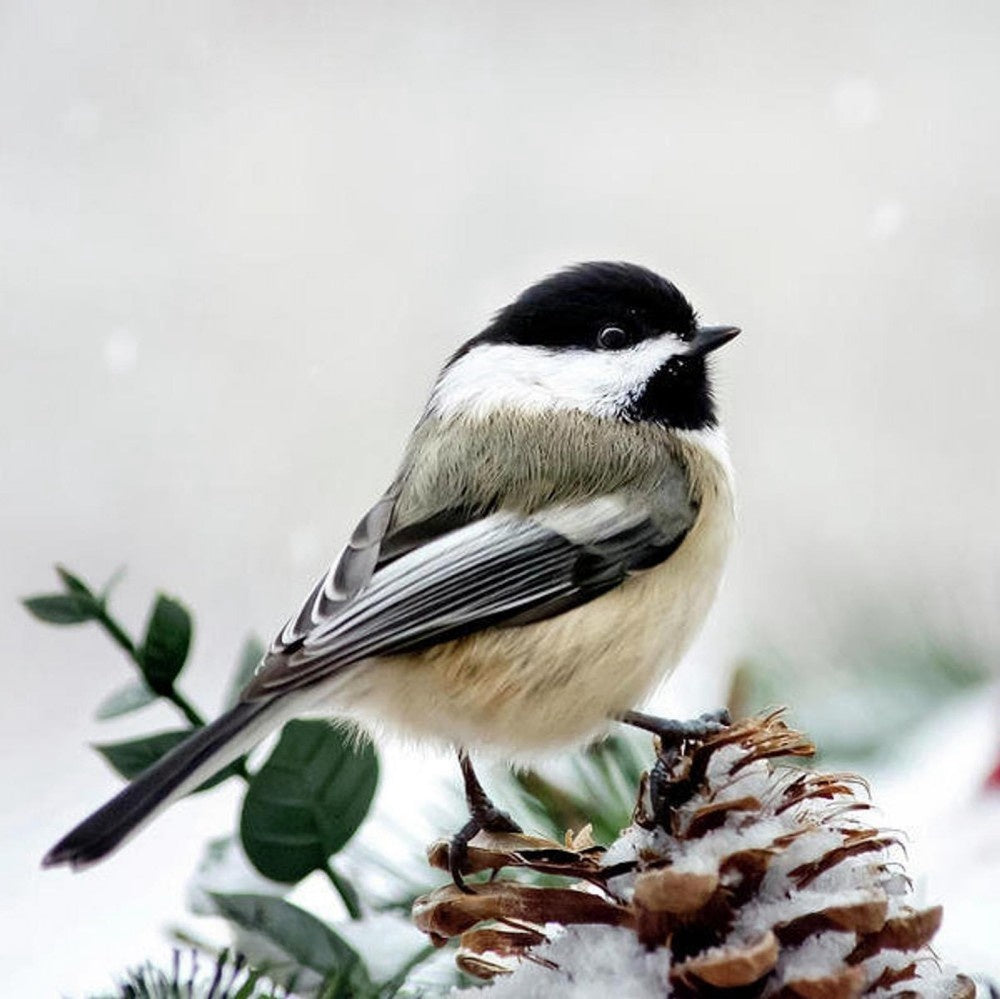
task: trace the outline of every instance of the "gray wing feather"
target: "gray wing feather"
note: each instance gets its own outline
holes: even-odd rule
[[[550,509],[530,517],[507,512],[496,513],[432,540],[378,569],[354,598],[336,605],[335,612],[313,620],[313,627],[296,642],[273,649],[243,697],[250,699],[270,696],[321,681],[344,667],[369,657],[412,652],[442,641],[452,640],[488,626],[525,623],[568,610],[618,586],[630,573],[665,560],[680,544],[694,516],[666,518],[652,515],[649,506],[620,495]]]
[[[335,567],[333,578],[334,589],[346,598],[352,597],[370,580],[379,557],[380,549],[391,519],[396,499],[392,493],[384,495],[360,521]]]
[[[304,638],[322,622],[336,615],[371,579],[379,559],[381,547],[389,528],[397,498],[397,490],[391,487],[364,516],[356,527],[347,544],[328,572],[321,577],[303,604],[297,616],[289,621],[272,643],[270,655],[279,655],[301,644]]]

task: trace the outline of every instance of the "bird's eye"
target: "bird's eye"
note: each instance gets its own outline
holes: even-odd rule
[[[629,345],[630,339],[628,334],[625,330],[618,326],[606,326],[599,333],[597,339],[598,346],[602,349],[609,350],[619,350]]]

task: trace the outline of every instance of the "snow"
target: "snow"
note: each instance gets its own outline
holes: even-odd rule
[[[668,981],[670,961],[668,950],[646,951],[632,931],[624,928],[595,926],[580,926],[567,929],[535,952],[540,959],[555,962],[562,970],[554,970],[538,964],[526,963],[513,975],[495,980],[480,993],[492,999],[604,999],[612,995],[619,999],[645,999],[649,996],[669,996]]]
[[[855,946],[856,940],[854,933],[838,932],[828,932],[813,937],[805,941],[796,950],[780,952],[778,970],[785,980],[806,979],[814,979],[843,968],[845,958]]]

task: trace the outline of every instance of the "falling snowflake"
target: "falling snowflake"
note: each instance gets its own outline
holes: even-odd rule
[[[871,239],[881,241],[889,239],[898,233],[906,217],[906,212],[902,205],[895,202],[885,202],[877,207],[869,220],[868,233]]]
[[[111,373],[117,375],[127,374],[135,368],[138,358],[138,343],[134,335],[124,328],[118,328],[111,333],[105,341],[103,351],[105,364]]]
[[[842,127],[855,128],[865,127],[874,123],[881,116],[881,97],[877,89],[869,80],[859,78],[845,79],[837,85],[832,94],[832,110],[837,121]]]

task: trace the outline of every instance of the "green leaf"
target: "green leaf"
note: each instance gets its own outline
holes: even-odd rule
[[[130,740],[115,743],[94,745],[94,749],[98,751],[120,775],[129,780],[135,779],[144,771],[189,737],[195,729],[167,730],[166,731]],[[193,793],[198,793],[217,785],[237,772],[239,761],[235,761],[201,784]]]
[[[226,698],[226,706],[231,707],[237,703],[243,690],[253,677],[258,666],[266,650],[264,643],[256,635],[251,635],[246,638],[239,654],[236,671],[231,679]]]
[[[94,745],[95,749],[102,755],[119,774],[129,780],[133,779],[187,738],[193,730],[189,729],[171,730],[120,742]]]
[[[245,930],[263,935],[300,964],[324,976],[349,976],[352,986],[349,996],[372,992],[372,981],[358,953],[328,926],[316,917],[279,897],[249,894],[213,894],[212,898],[223,915]]]
[[[155,701],[159,696],[141,681],[135,681],[115,691],[102,701],[95,712],[95,717],[99,720],[106,720],[126,714],[139,709]]]
[[[38,595],[24,599],[23,604],[30,613],[38,619],[51,624],[64,625],[83,623],[95,619],[100,609],[96,602],[91,598],[78,593]]]
[[[185,607],[177,601],[159,593],[147,626],[146,634],[139,652],[143,673],[150,688],[159,694],[166,694],[171,691],[173,683],[186,661],[192,637],[192,624],[190,616]]]
[[[102,604],[106,604],[113,590],[118,584],[124,576],[126,571],[124,565],[116,569],[108,580],[101,589],[100,600]]]
[[[56,565],[56,571],[63,582],[67,592],[85,596],[96,599],[87,585],[78,577],[62,566]]]
[[[258,870],[270,879],[290,884],[323,867],[329,856],[342,848],[361,824],[369,810],[378,781],[378,761],[374,749],[367,742],[358,747],[353,736],[326,722],[295,720],[285,725],[276,749],[252,779],[243,803],[240,832],[245,852]]]

